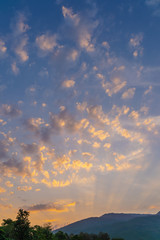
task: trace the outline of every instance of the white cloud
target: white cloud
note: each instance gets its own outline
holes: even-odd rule
[[[66,88],[70,88],[74,86],[75,85],[75,81],[71,79],[72,80],[67,80],[63,81],[62,86],[62,87]]]
[[[135,88],[131,88],[129,89],[122,94],[122,99],[130,99],[134,97],[135,92]]]
[[[72,42],[75,37],[75,40],[80,47],[88,52],[93,52],[95,49],[94,45],[92,42],[92,35],[93,29],[97,26],[97,22],[91,23],[84,21],[85,20],[78,15],[79,14],[74,14],[72,10],[73,9],[67,8],[63,6],[62,9],[62,13],[65,19],[66,21],[67,19],[67,24],[69,21],[68,27],[72,29],[73,31],[72,38]]]
[[[73,21],[74,25],[78,25],[80,20],[79,16],[77,15],[79,14],[74,14],[72,10],[72,9],[67,8],[63,6],[62,7],[62,13],[64,17],[65,18],[70,20]]]
[[[78,57],[78,51],[74,49],[74,50],[71,51],[68,57],[69,60],[75,61]]]
[[[23,40],[22,38],[19,44],[18,44],[15,50],[16,54],[18,55],[22,62],[24,62],[28,60],[29,58],[27,51],[26,52],[25,48],[27,44],[28,39],[27,38],[23,38]]]
[[[36,38],[36,43],[41,50],[46,51],[52,51],[57,45],[57,37],[56,35],[52,35],[44,34]]]
[[[28,37],[26,32],[28,31],[30,27],[25,23],[26,19],[27,18],[23,15],[25,14],[19,14],[17,18],[16,17],[16,22],[14,25],[12,22],[13,36],[13,49],[16,55],[18,55],[19,59],[23,62],[26,62],[29,58],[29,56],[27,50]]]
[[[91,34],[86,30],[88,29],[84,29],[80,35],[79,38],[79,43],[81,48],[85,48],[87,52],[93,52],[95,50],[94,46],[91,42]]]
[[[16,27],[14,29],[15,34],[17,35],[22,34],[26,32],[30,29],[29,25],[24,22],[26,22],[26,18],[24,14],[20,13],[19,13],[17,18]]]

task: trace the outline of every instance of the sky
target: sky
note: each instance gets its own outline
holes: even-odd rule
[[[0,2],[0,201],[1,223],[3,218],[15,218],[19,207],[29,211],[32,225],[37,224],[41,225],[50,222],[55,228],[82,219],[93,216],[99,216],[109,212],[155,213],[160,210],[160,146],[160,50],[160,0],[41,0],[37,1],[29,0],[6,0]]]

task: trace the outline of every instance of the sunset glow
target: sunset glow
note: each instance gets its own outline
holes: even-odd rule
[[[29,211],[32,224],[43,224],[49,221],[56,227],[85,218],[111,212],[155,213],[160,210],[160,115],[160,46],[160,35],[159,31],[160,21],[160,0],[143,0],[139,1],[123,0],[49,0],[45,1],[19,0],[14,1],[6,0],[0,2],[0,97],[0,204],[1,218],[15,218],[18,209],[22,208]]]

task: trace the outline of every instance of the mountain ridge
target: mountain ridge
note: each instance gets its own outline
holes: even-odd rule
[[[103,214],[102,216],[98,217],[92,217],[80,220],[65,226],[59,229],[55,230],[57,233],[57,231],[61,231],[65,232],[69,234],[74,233],[72,234],[77,234],[81,232],[93,233],[106,232],[112,237],[121,237],[125,239],[126,240],[148,240],[150,239],[155,240],[159,240],[160,238],[160,212],[156,213],[158,214],[149,214],[127,213],[113,213]]]

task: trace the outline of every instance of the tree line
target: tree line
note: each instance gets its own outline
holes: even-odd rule
[[[9,218],[7,219],[3,219],[3,221],[0,227],[0,240],[111,240],[111,239],[108,234],[109,233],[89,234],[88,233],[72,234],[68,235],[68,234],[61,231],[54,233],[53,233],[51,225],[49,224],[42,226],[36,225],[32,227],[30,224],[29,217],[29,212],[22,209],[19,209],[18,214],[17,212],[16,220],[13,220]],[[117,238],[112,238],[112,240],[123,240],[125,239]]]

